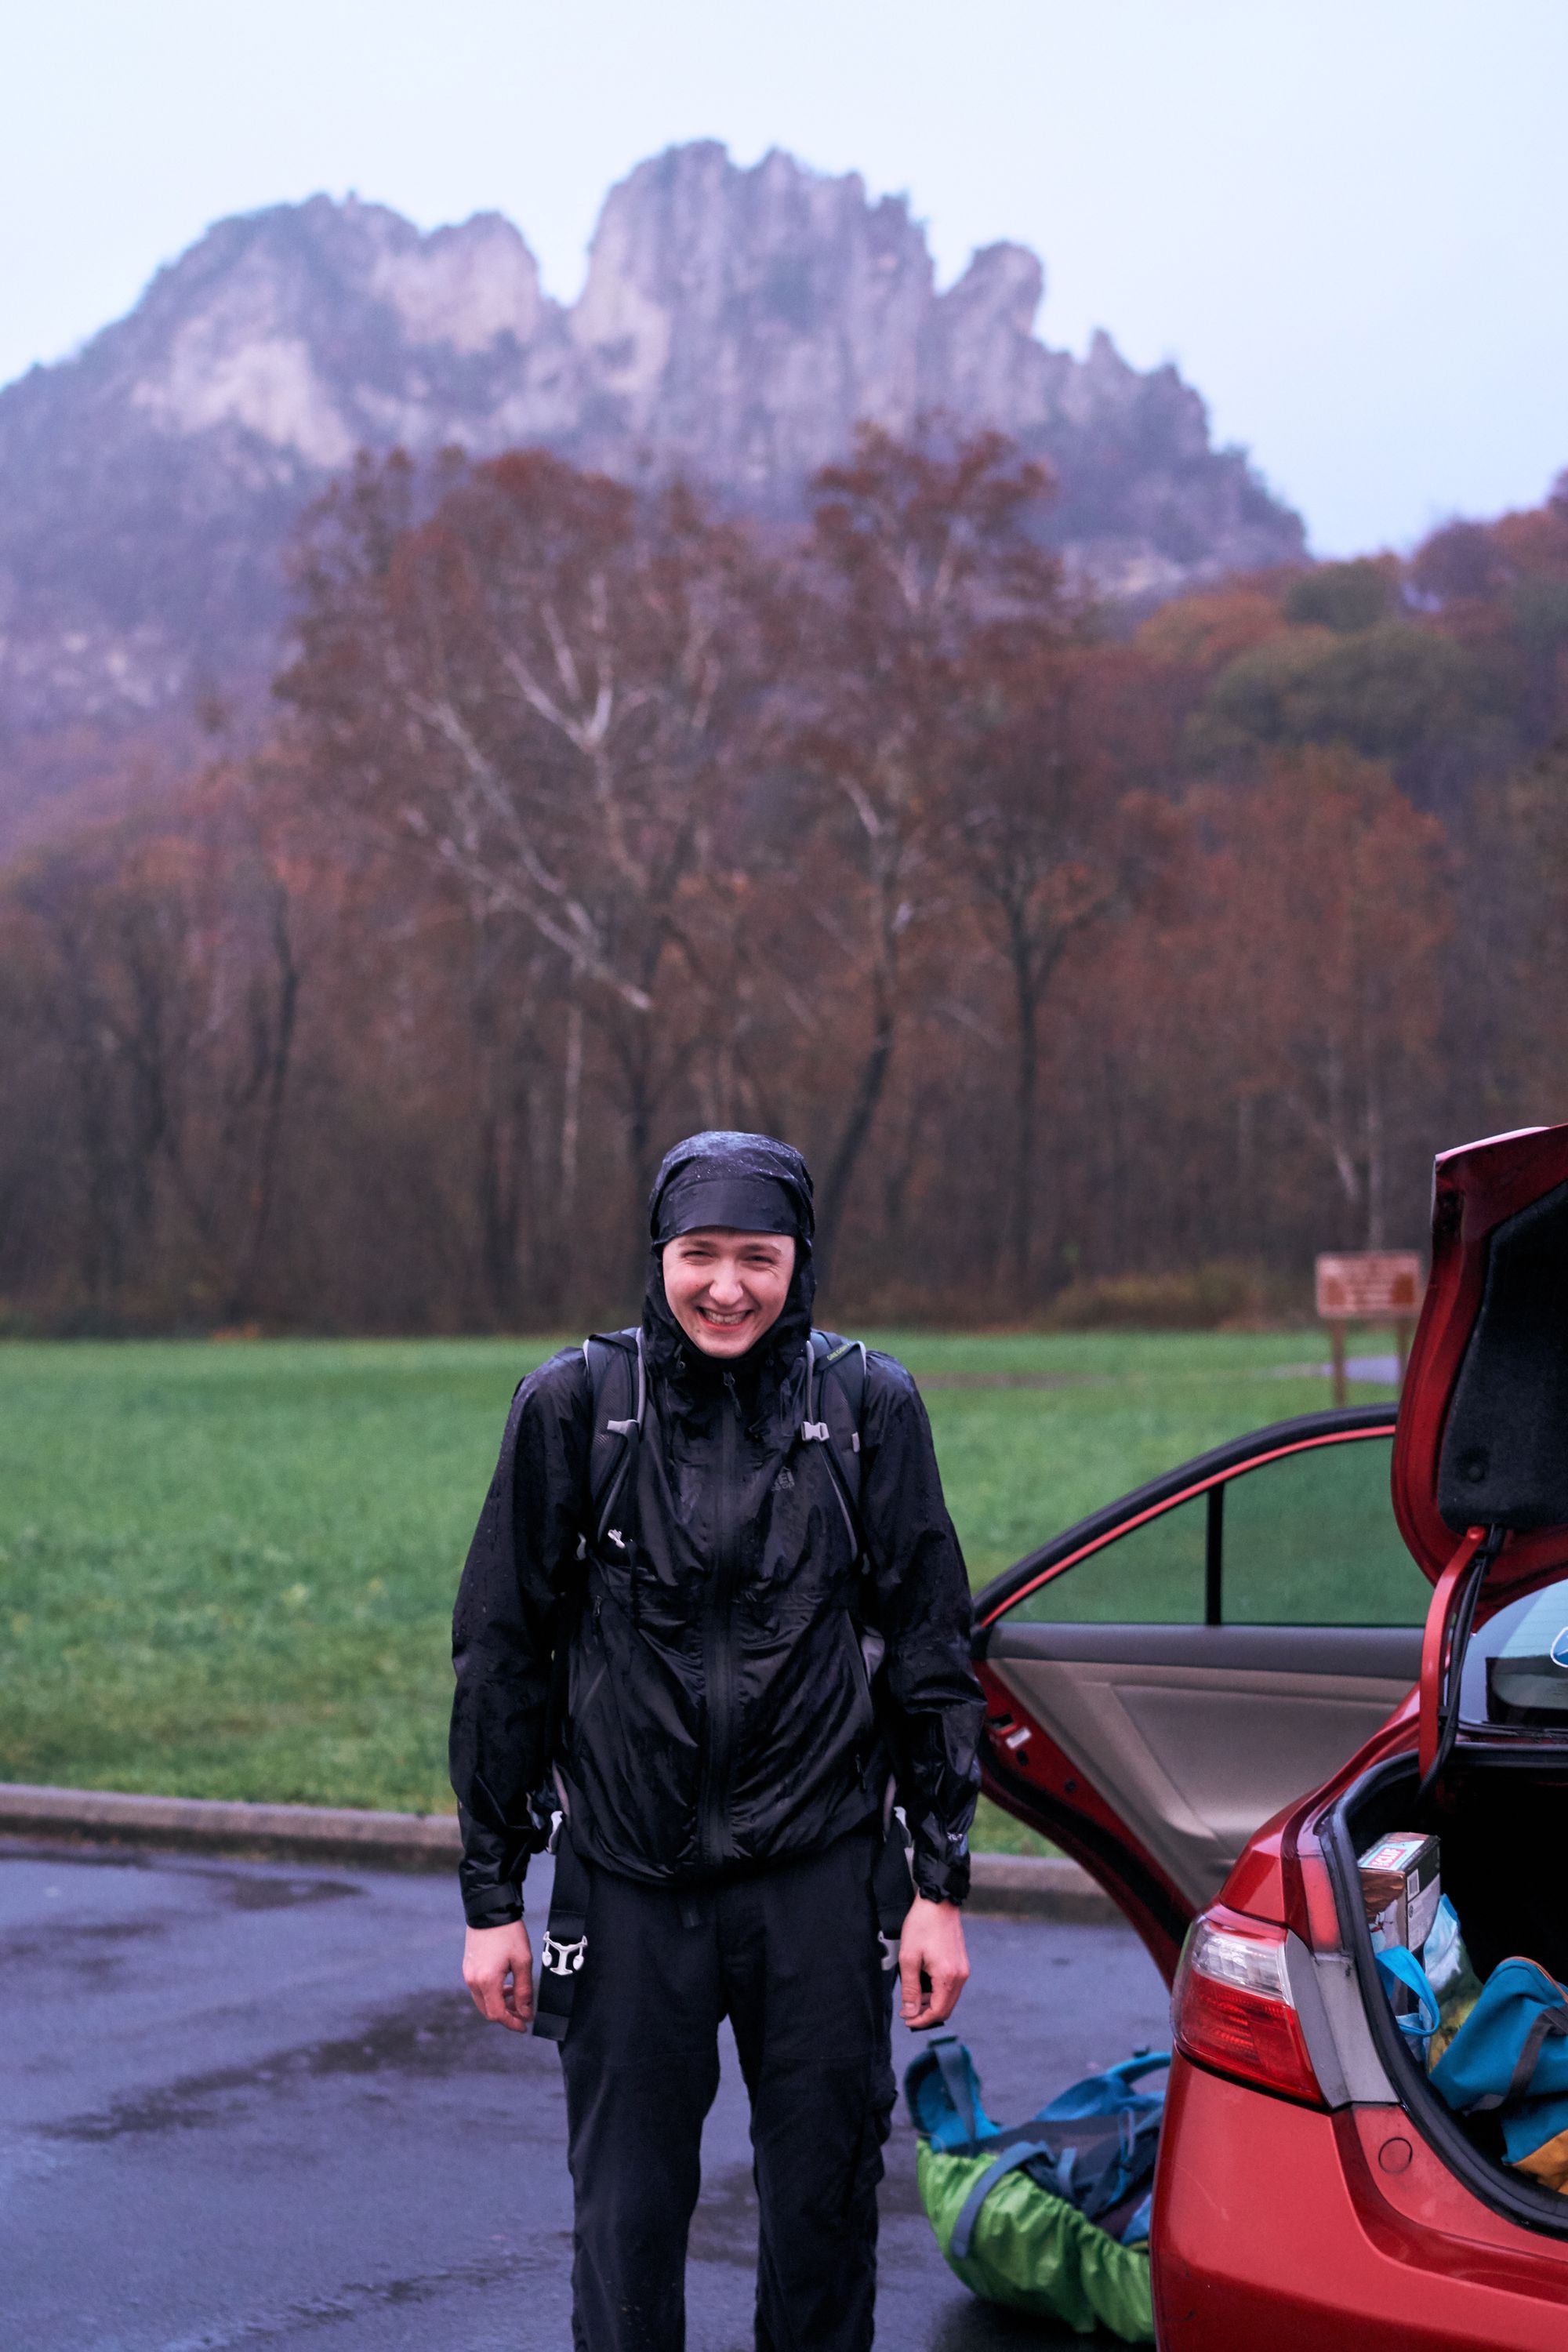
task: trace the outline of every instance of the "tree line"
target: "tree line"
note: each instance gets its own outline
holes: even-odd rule
[[[1047,547],[1051,481],[1003,438],[934,420],[903,441],[868,427],[847,461],[818,475],[799,531],[739,521],[683,484],[634,489],[527,449],[485,463],[363,462],[308,518],[294,555],[295,626],[266,741],[178,782],[134,814],[18,858],[0,879],[0,1308],[13,1328],[437,1330],[575,1326],[627,1313],[640,1279],[643,1194],[663,1148],[695,1125],[761,1127],[797,1140],[817,1172],[826,1303],[836,1314],[973,1321],[1220,1318],[1300,1299],[1315,1249],[1420,1244],[1432,1151],[1471,1134],[1566,1114],[1562,963],[1568,858],[1568,478],[1541,509],[1436,531],[1408,562],[1387,556],[1220,583],[1138,616],[1100,606]]]

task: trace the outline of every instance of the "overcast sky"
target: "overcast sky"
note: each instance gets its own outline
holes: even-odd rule
[[[220,215],[324,190],[385,201],[426,227],[498,207],[524,229],[555,295],[573,297],[602,195],[637,160],[679,140],[718,136],[744,164],[778,144],[824,172],[859,171],[874,193],[908,193],[948,282],[977,245],[1009,237],[1032,245],[1047,264],[1044,339],[1079,352],[1099,324],[1140,367],[1172,359],[1209,400],[1217,437],[1246,443],[1274,488],[1301,509],[1320,552],[1410,542],[1438,519],[1537,502],[1568,457],[1568,0],[55,0],[49,8],[8,0],[0,101],[0,382],[68,350],[131,305],[153,271]]]

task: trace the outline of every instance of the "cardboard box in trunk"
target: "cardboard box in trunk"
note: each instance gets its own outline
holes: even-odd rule
[[[1440,1842],[1435,1835],[1397,1832],[1380,1840],[1359,1857],[1358,1866],[1367,1920],[1374,1951],[1404,1945],[1418,1956],[1435,1920],[1441,1895]],[[1403,1990],[1394,2006],[1415,2007],[1415,1995]]]

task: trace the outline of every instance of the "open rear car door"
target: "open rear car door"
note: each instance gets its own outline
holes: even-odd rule
[[[1169,1978],[1191,1918],[1215,1897],[1250,1836],[1265,1821],[1332,1776],[1410,1696],[1418,1675],[1429,1586],[1401,1539],[1390,1500],[1391,1406],[1316,1413],[1265,1429],[1198,1459],[1072,1528],[999,1579],[977,1598],[975,1658],[989,1706],[983,1757],[988,1794],[1080,1861],[1122,1907]]]

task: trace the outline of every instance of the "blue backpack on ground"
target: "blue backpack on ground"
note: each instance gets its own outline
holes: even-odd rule
[[[1140,2078],[1169,2067],[1169,2053],[1144,2053],[1072,2085],[1022,2124],[1002,2128],[985,2112],[971,2055],[956,2037],[942,2036],[906,2070],[904,2096],[921,2142],[918,2168],[921,2196],[945,2260],[968,2287],[985,2299],[1060,2321],[1086,2335],[1100,2325],[1131,2342],[1153,2341],[1148,2250],[1149,2216],[1164,2088],[1139,2089]]]

